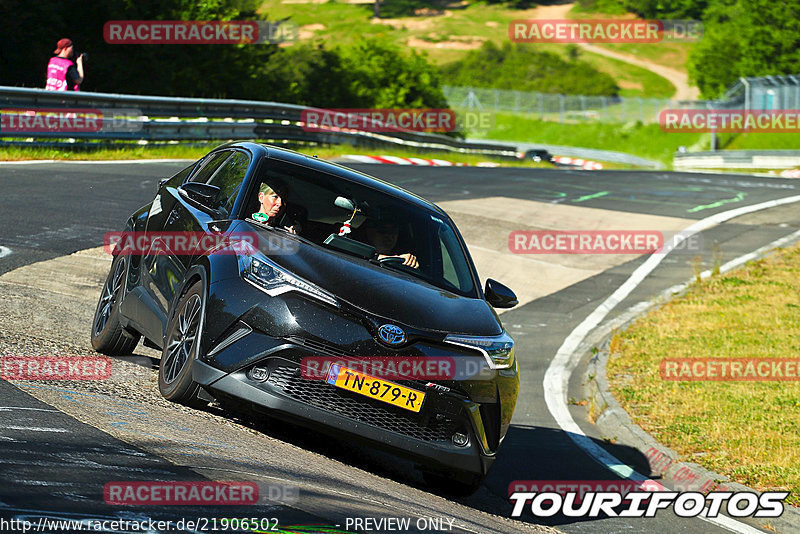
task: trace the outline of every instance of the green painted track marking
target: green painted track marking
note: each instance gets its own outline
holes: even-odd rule
[[[572,200],[572,202],[581,202],[592,199],[601,197],[609,194],[611,192],[609,191],[601,191],[603,192],[599,192],[588,195],[583,196],[576,199]]]
[[[742,201],[747,194],[743,192],[739,192],[734,198],[727,199],[723,199],[709,204],[696,206],[687,210],[688,213],[693,213],[707,209],[715,208],[729,203]]]

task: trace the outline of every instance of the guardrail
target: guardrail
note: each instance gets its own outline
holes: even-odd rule
[[[112,141],[188,141],[244,139],[268,141],[275,144],[287,144],[293,142],[306,142],[376,146],[403,146],[416,149],[433,150],[485,155],[503,158],[516,158],[517,148],[495,143],[462,141],[445,135],[408,131],[372,132],[351,130],[309,131],[303,128],[302,111],[316,108],[280,103],[243,100],[164,97],[85,92],[46,91],[41,89],[0,86],[0,109],[97,109],[113,117],[119,127],[97,131],[70,132],[56,131],[27,132],[0,130],[0,138],[31,138],[36,139],[59,138]]]
[[[800,166],[800,150],[725,150],[719,151],[676,153],[674,156],[673,165],[675,169],[685,169],[722,168],[745,169],[786,169]]]

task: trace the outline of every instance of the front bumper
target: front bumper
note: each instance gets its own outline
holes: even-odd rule
[[[431,470],[480,474],[487,473],[513,413],[519,382],[517,366],[501,371],[487,370],[479,376],[464,380],[438,381],[434,387],[421,380],[391,380],[426,393],[426,400],[418,414],[333,386],[323,380],[301,377],[300,362],[307,357],[335,357],[361,355],[385,356],[389,350],[377,344],[367,326],[357,317],[301,296],[288,294],[270,298],[249,286],[224,281],[214,285],[210,296],[235,293],[235,298],[219,299],[216,313],[208,315],[206,323],[213,325],[207,333],[202,359],[195,362],[194,380],[210,390],[250,402],[277,417],[325,432],[363,440],[374,446],[417,460]],[[447,347],[432,341],[420,340],[400,351],[390,351],[390,355],[410,357],[475,355],[458,347]],[[252,380],[247,372],[255,366],[270,370],[266,381]],[[456,445],[452,439],[455,432],[470,436],[467,445]]]
[[[347,405],[360,407],[362,411],[352,414],[345,414],[335,410],[323,408],[320,404],[331,401],[335,394],[321,395],[313,403],[299,399],[303,388],[287,389],[276,383],[291,381],[290,365],[286,360],[272,362],[271,378],[262,384],[255,384],[248,379],[244,371],[228,374],[209,385],[210,390],[248,401],[257,406],[267,409],[270,415],[284,419],[292,423],[334,435],[355,438],[376,447],[414,459],[431,469],[447,471],[457,470],[480,474],[487,473],[494,460],[494,455],[485,455],[471,431],[469,444],[465,447],[458,447],[452,443],[450,430],[459,423],[453,419],[426,426],[418,425],[398,414],[393,417],[388,410],[366,408],[367,404],[354,399],[336,404],[331,403],[331,407],[342,409]],[[315,382],[313,387],[324,391],[325,387],[335,388],[323,381],[298,379],[307,382]],[[385,424],[394,428],[380,427],[375,418],[381,418]]]

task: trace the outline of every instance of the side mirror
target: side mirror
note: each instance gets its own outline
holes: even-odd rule
[[[518,300],[514,292],[506,286],[492,279],[487,279],[484,292],[486,300],[490,305],[496,308],[512,308],[518,304]]]
[[[220,188],[212,185],[200,182],[188,182],[177,188],[182,197],[191,203],[206,211],[210,211],[215,212],[219,206]]]
[[[158,181],[157,192],[159,191],[170,178],[164,178]]]

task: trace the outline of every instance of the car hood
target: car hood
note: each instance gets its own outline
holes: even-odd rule
[[[288,270],[328,291],[338,298],[370,314],[420,330],[477,335],[495,335],[502,332],[502,327],[495,312],[485,300],[460,296],[435,287],[421,280],[340,252],[300,242],[298,246],[291,247],[294,253],[284,254],[270,254],[268,247],[262,247],[262,251],[273,261]],[[266,239],[280,239],[288,245],[300,241],[279,231],[262,229],[250,226]]]

